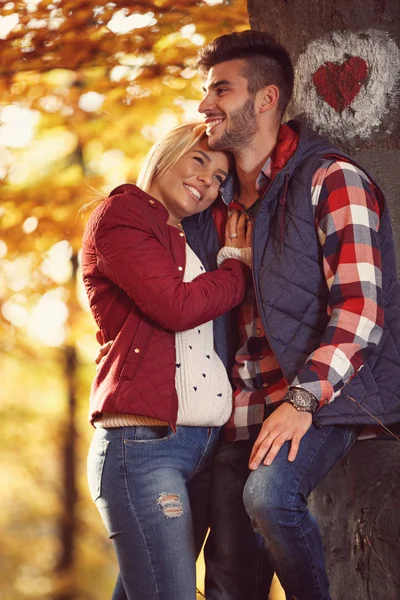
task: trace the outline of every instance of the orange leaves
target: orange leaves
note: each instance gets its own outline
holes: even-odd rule
[[[162,0],[127,2],[120,0],[104,3],[93,0],[42,1],[37,3],[31,0],[29,12],[25,1],[0,4],[0,97],[0,177],[3,187],[0,203],[0,242],[7,245],[8,257],[31,253],[38,256],[60,240],[68,239],[76,252],[79,248],[85,219],[78,216],[79,209],[97,195],[107,194],[111,188],[124,181],[133,181],[153,140],[183,119],[198,119],[195,98],[199,98],[198,81],[191,67],[198,48],[214,36],[235,28],[247,27],[246,0],[228,0],[215,4],[216,0]],[[37,224],[32,231],[32,218],[37,219]]]
[[[100,63],[116,64],[115,55],[119,52],[151,51],[153,45],[170,32],[177,32],[186,25],[193,23],[198,24],[198,31],[209,38],[247,23],[246,0],[203,0],[156,0],[152,2],[109,2],[104,5],[96,0],[67,0],[57,4],[47,0],[38,3],[27,10],[25,2],[6,3],[7,9],[2,8],[0,14],[0,73],[34,69],[43,71],[55,68],[77,69]]]

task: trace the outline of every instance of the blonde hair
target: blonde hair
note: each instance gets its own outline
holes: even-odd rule
[[[199,141],[206,137],[206,125],[202,123],[191,122],[176,127],[170,131],[160,140],[153,145],[145,158],[144,162],[137,179],[137,186],[144,191],[148,192],[155,178],[162,175],[175,165],[179,159],[193,148]],[[99,191],[95,190],[97,192],[95,197],[79,209],[79,214],[82,216],[87,209],[92,209],[104,200],[104,196]]]
[[[144,191],[148,192],[154,179],[161,176],[176,164],[179,159],[188,152],[201,140],[206,137],[206,125],[203,123],[194,123],[192,122],[176,127],[166,134],[160,141],[156,142],[150,150],[146,157],[137,179],[137,185]]]

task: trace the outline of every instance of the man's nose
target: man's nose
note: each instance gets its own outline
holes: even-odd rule
[[[205,113],[210,110],[211,110],[213,106],[213,102],[212,104],[209,94],[207,94],[200,103],[198,109],[199,112],[201,113]]]

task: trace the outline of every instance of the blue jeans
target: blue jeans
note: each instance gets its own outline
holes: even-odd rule
[[[220,428],[178,427],[175,434],[169,427],[141,427],[137,426],[111,429],[96,429],[88,455],[88,475],[90,491],[115,547],[123,586],[119,583],[120,592],[130,600],[195,600],[196,594],[195,562],[207,529],[212,457]]]
[[[254,529],[263,536],[271,563],[279,578],[288,599],[305,600],[330,600],[329,584],[325,568],[324,552],[317,522],[310,513],[307,506],[307,500],[312,491],[337,462],[348,451],[355,439],[356,433],[354,427],[333,426],[317,428],[313,425],[301,441],[299,452],[294,462],[288,462],[289,442],[284,444],[271,466],[261,465],[258,469],[250,474],[245,485],[243,499]]]

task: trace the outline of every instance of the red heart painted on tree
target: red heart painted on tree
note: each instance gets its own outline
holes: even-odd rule
[[[368,67],[366,61],[359,57],[350,57],[342,63],[338,64],[331,62],[326,62],[313,74],[313,82],[317,91],[321,98],[331,106],[335,110],[340,113],[351,104],[359,93],[368,76]]]

